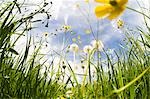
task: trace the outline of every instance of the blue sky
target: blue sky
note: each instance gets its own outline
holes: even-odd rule
[[[84,1],[86,0],[45,0],[48,2],[52,1],[53,2],[53,6],[51,10],[52,14],[52,18],[49,21],[49,28],[43,26],[46,24],[42,25],[40,24],[42,23],[36,24],[34,25],[40,28],[30,31],[33,33],[31,34],[42,36],[44,32],[48,32],[49,33],[49,38],[47,39],[49,43],[51,46],[54,45],[58,47],[60,47],[60,46],[62,42],[61,40],[64,35],[64,33],[60,31],[59,32],[54,31],[57,29],[58,31],[63,25],[67,25],[71,26],[71,31],[73,31],[74,35],[70,35],[69,36],[70,32],[67,33],[68,39],[69,37],[73,38],[77,38],[80,34],[82,43],[81,46],[81,50],[83,46],[90,43],[94,38],[92,34],[86,34],[85,31],[91,29],[90,26],[91,26],[95,36],[98,34],[98,39],[102,40],[105,46],[105,48],[118,48],[120,43],[124,37],[121,31],[122,31],[113,26],[115,26],[117,20],[110,21],[106,19],[101,19],[103,20],[96,18],[96,17],[94,13],[94,8],[100,4],[93,1],[95,0],[88,0],[91,2],[87,3]],[[119,17],[122,21],[123,20],[126,26],[131,28],[132,27],[134,28],[139,25],[142,24],[141,16],[138,14],[132,11],[126,9],[126,10],[123,15]],[[137,7],[136,0],[129,0],[128,6],[133,7],[131,8],[140,9]],[[44,0],[36,0],[36,2],[35,2],[32,0],[24,0],[28,3],[39,4]],[[147,2],[150,0],[144,0],[144,2],[146,6],[144,7],[148,7],[149,6]],[[55,34],[57,34],[57,36],[50,36],[52,33]],[[42,16],[38,16],[38,18],[47,18],[43,16]],[[29,11],[30,10],[34,9],[34,7],[29,8],[28,6]],[[68,43],[69,44],[73,43],[70,39]],[[87,23],[87,18],[90,22],[90,24]],[[79,6],[79,8],[76,7],[77,3]],[[22,0],[17,0],[20,2],[22,2]],[[99,22],[99,27],[97,27],[97,25]],[[99,31],[97,34],[97,30]],[[9,1],[11,0],[6,0]],[[142,0],[137,0],[140,1]],[[53,43],[55,42],[56,44]],[[84,16],[83,14],[84,12]]]
[[[37,41],[42,37],[43,39],[44,37],[43,33],[47,32],[49,36],[45,39],[47,40],[43,42],[43,46],[41,52],[41,53],[48,54],[54,53],[54,51],[55,51],[62,54],[62,55],[66,55],[66,53],[61,51],[63,46],[63,39],[67,40],[68,39],[67,43],[65,45],[67,46],[73,43],[72,39],[80,37],[79,41],[81,41],[81,44],[77,42],[75,42],[79,45],[79,49],[82,50],[85,45],[89,45],[90,43],[94,38],[92,34],[93,33],[87,34],[84,31],[93,29],[92,30],[96,38],[98,33],[98,39],[102,40],[105,49],[113,49],[118,50],[120,47],[120,43],[123,43],[124,36],[123,32],[122,34],[123,29],[117,29],[116,24],[117,20],[118,19],[112,21],[105,19],[97,19],[94,13],[94,8],[98,5],[100,5],[97,3],[93,1],[95,0],[88,0],[91,2],[87,3],[83,0],[47,0],[47,2],[53,1],[53,6],[51,10],[52,13],[52,17],[49,21],[49,27],[45,27],[45,24],[35,24],[33,25],[38,27],[38,28],[31,31],[29,33],[33,34],[33,36],[38,37],[34,39]],[[123,20],[125,24],[125,28],[127,27],[132,29],[142,25],[143,21],[142,20],[142,16],[134,12],[127,9],[126,9],[124,13],[118,18],[119,19]],[[128,5],[128,6],[137,9],[135,10],[140,10],[136,2],[137,0],[129,0]],[[63,25],[67,25],[71,26],[71,30],[66,33],[60,31]],[[146,8],[150,7],[148,2],[150,1],[148,0],[139,0]],[[32,0],[26,0],[27,3],[41,4],[42,0],[36,0],[36,2]],[[25,37],[22,37],[18,42],[17,46],[24,46],[24,42]],[[67,54],[68,61],[72,62],[73,61],[72,56],[74,55],[70,52],[71,53]],[[35,18],[40,18],[44,19],[47,17],[41,16],[40,15]],[[33,11],[34,7],[30,7],[28,9]],[[60,58],[56,57],[57,64]],[[50,61],[52,58],[48,56]],[[79,5],[79,8],[76,7],[76,5]],[[89,22],[88,24],[87,20],[88,18]],[[99,26],[97,28],[97,26],[99,22]],[[22,0],[18,1],[22,2]],[[44,45],[48,45],[47,47]],[[57,29],[58,31],[55,30]]]
[[[57,42],[58,47],[61,45],[62,41],[61,42],[61,37],[63,37],[64,33],[60,31],[58,32],[54,31],[57,29],[59,30],[63,25],[69,25],[73,28],[70,29],[77,34],[73,35],[69,35],[70,32],[67,33],[68,38],[70,36],[72,37],[70,38],[77,38],[78,35],[82,36],[81,37],[82,43],[81,48],[85,45],[90,43],[91,40],[95,38],[90,34],[86,35],[85,30],[90,30],[90,26],[91,26],[93,31],[96,36],[97,34],[97,30],[99,31],[98,36],[99,39],[102,40],[106,48],[118,48],[120,43],[124,37],[121,31],[123,30],[118,30],[113,24],[118,20],[114,20],[113,22],[106,19],[101,20],[96,18],[94,13],[94,9],[97,4],[98,6],[98,3],[96,3],[92,0],[90,0],[89,4],[85,2],[83,1],[85,0],[54,0],[54,7],[56,3],[56,6],[57,10],[55,11],[53,19],[49,21],[49,27],[47,28],[43,27],[45,26],[40,26],[41,24],[38,25],[41,27],[38,29],[38,33],[41,32],[56,33],[57,35],[58,36],[53,38],[53,37],[48,40],[50,43],[53,42]],[[141,20],[139,20],[139,17],[141,16],[137,16],[138,14],[132,11],[126,10],[124,14],[121,17],[120,15],[120,19],[122,19],[128,27],[135,27],[141,24]],[[130,0],[128,5],[137,9],[135,2],[135,0]],[[75,8],[75,7],[78,3],[80,7],[81,8]],[[90,25],[89,25],[86,20],[89,19],[90,23]],[[100,26],[98,28],[97,25],[99,21]],[[71,40],[67,43],[71,44],[72,42]],[[83,12],[84,14],[84,15],[82,14]],[[89,13],[89,17],[88,15]]]
[[[116,25],[117,20],[110,21],[106,19],[97,19],[94,13],[94,8],[100,4],[93,1],[95,0],[89,0],[89,3],[86,3],[85,0],[45,0],[48,2],[52,1],[53,5],[51,9],[50,8],[50,12],[52,12],[52,17],[49,21],[49,27],[45,27],[46,22],[45,24],[38,23],[40,24],[35,24],[33,25],[39,27],[29,32],[35,36],[43,37],[43,32],[47,32],[49,36],[46,41],[48,41],[48,50],[53,49],[56,51],[60,51],[62,48],[64,36],[66,35],[66,39],[68,39],[66,45],[72,44],[73,43],[72,39],[78,39],[78,35],[82,39],[78,40],[81,41],[81,44],[77,43],[82,51],[84,45],[90,44],[91,40],[95,39],[94,38],[92,34],[86,34],[85,31],[88,30],[92,29],[93,32],[96,38],[98,33],[98,39],[102,40],[103,44],[104,42],[105,49],[116,49],[120,48],[119,44],[122,43],[124,36],[122,32],[122,29],[117,29],[115,23]],[[125,24],[125,27],[132,28],[136,28],[136,26],[140,26],[142,23],[141,16],[135,12],[126,9],[124,13],[117,19],[119,19],[123,20]],[[139,8],[137,5],[137,0],[134,0],[129,0],[128,5],[128,6],[136,9],[139,10]],[[67,25],[71,26],[71,30],[66,33],[66,34],[60,30],[63,25]],[[42,4],[43,0],[36,0],[36,2],[32,0],[25,0],[26,3],[41,4]],[[148,8],[149,6],[148,4],[149,0],[144,0],[144,2],[141,1],[143,0],[138,0],[141,4],[144,3],[143,5]],[[44,19],[47,17],[39,15],[34,19]],[[32,10],[37,8],[34,6],[32,7],[28,7],[27,9],[32,11]],[[21,45],[24,41],[22,38],[19,42]],[[22,0],[18,0],[18,2],[22,2]],[[79,8],[76,7],[76,5],[79,5]],[[89,22],[88,24],[87,20],[88,18]],[[99,26],[97,28],[97,26],[99,22]],[[52,34],[56,34],[56,36],[54,35],[50,35]],[[35,39],[39,40],[39,37]],[[59,31],[54,31],[57,29]],[[75,35],[70,35],[73,33]],[[6,0],[9,1],[11,0]]]

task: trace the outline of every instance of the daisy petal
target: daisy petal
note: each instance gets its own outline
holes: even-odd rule
[[[107,15],[114,9],[110,4],[108,4],[101,6],[97,6],[95,9],[95,13],[97,17],[103,17]]]

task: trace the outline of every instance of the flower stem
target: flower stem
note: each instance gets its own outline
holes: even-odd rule
[[[139,11],[129,7],[125,7],[128,9],[136,12],[143,15],[149,19],[150,19],[150,17],[147,15]]]

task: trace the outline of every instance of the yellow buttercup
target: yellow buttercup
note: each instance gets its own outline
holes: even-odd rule
[[[119,20],[118,19],[117,24],[118,29],[122,28],[124,24],[125,23],[121,20]]]
[[[96,16],[102,18],[102,17],[106,17],[111,20],[116,18],[121,14],[122,14],[126,7],[126,3],[127,5],[128,0],[94,0],[97,2],[102,3],[102,5],[98,6],[95,8],[95,12]]]

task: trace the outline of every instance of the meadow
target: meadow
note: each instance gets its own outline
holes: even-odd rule
[[[39,22],[43,25],[42,20],[34,20],[34,17],[36,17],[40,14],[45,15],[46,19],[44,20],[48,20],[51,18],[51,14],[49,11],[44,9],[48,6],[50,6],[54,3],[50,2],[49,3],[44,0],[42,6],[41,6],[32,12],[21,15],[22,11],[28,6],[23,3],[18,3],[18,0],[14,0],[11,2],[2,2],[0,5],[0,98],[3,99],[58,99],[150,99],[150,23],[150,10],[142,7],[140,11],[130,7],[125,6],[128,0],[121,1],[119,0],[95,0],[99,3],[108,3],[107,6],[98,6],[95,11],[95,15],[100,18],[103,17],[107,18],[110,20],[117,19],[120,14],[123,14],[123,11],[127,9],[137,13],[142,16],[144,23],[140,26],[132,29],[122,25],[124,25],[122,20],[117,20],[117,28],[121,28],[125,39],[121,49],[115,50],[112,57],[108,52],[100,39],[91,40],[91,44],[85,46],[81,52],[78,43],[67,44],[65,40],[66,40],[65,35],[63,41],[64,48],[61,53],[57,52],[54,49],[52,54],[45,58],[46,54],[42,54],[41,50],[43,47],[43,42],[45,42],[47,37],[48,37],[49,33],[43,33],[44,36],[40,38],[38,42],[34,42],[34,38],[29,32],[37,27],[32,27],[32,24]],[[24,36],[25,46],[22,47],[16,46],[17,42]],[[72,56],[73,63],[70,63],[66,57],[67,53],[70,53]],[[64,31],[64,35],[71,27],[66,25],[62,27],[62,31]],[[80,65],[80,70],[81,74],[75,73],[76,66]],[[55,58],[56,54],[59,59],[56,65]],[[79,58],[75,57],[80,53],[78,52],[82,53]],[[52,57],[50,62],[49,60],[47,63],[48,57]],[[51,24],[46,23],[45,26],[46,27]],[[77,40],[73,38],[74,42]],[[17,47],[20,51],[16,50]],[[79,81],[78,77],[81,76]],[[88,3],[88,0],[84,1]],[[57,33],[52,35],[58,35]],[[47,47],[47,42],[45,46]],[[109,14],[109,16],[105,15]],[[87,33],[90,31],[86,31]],[[77,64],[74,62],[78,62]]]

